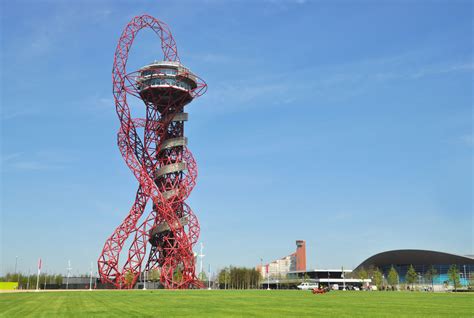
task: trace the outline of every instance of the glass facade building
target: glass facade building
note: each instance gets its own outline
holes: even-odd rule
[[[433,284],[438,285],[449,284],[448,272],[451,266],[455,265],[459,275],[461,286],[468,286],[470,278],[474,278],[474,258],[471,256],[464,256],[442,252],[423,250],[395,250],[377,254],[367,259],[358,266],[355,270],[356,271],[362,268],[368,269],[373,268],[379,268],[386,278],[392,266],[395,268],[399,276],[400,283],[406,283],[405,277],[410,266],[414,266],[413,267],[418,276],[417,284],[432,284],[431,280],[427,277],[427,273],[432,266],[436,272],[433,279]]]

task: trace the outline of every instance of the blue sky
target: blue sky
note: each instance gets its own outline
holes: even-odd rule
[[[464,254],[473,254],[472,187],[473,118],[472,113],[473,54],[472,5],[469,1],[257,1],[9,1],[1,4],[1,272],[13,271],[16,255],[22,272],[33,271],[40,256],[47,271],[64,272],[70,258],[74,273],[87,272],[91,261],[96,261],[104,242],[129,211],[137,185],[116,147],[117,119],[112,99],[111,74],[114,50],[122,29],[132,17],[146,12],[168,23],[174,35],[182,62],[208,82],[208,93],[187,107],[190,117],[185,131],[199,167],[199,179],[188,203],[199,217],[207,264],[217,268],[230,264],[252,266],[293,252],[297,238],[306,240],[309,268],[354,267],[374,253],[397,248],[422,248]],[[138,35],[130,57],[129,71],[162,57],[159,40],[148,30]],[[143,114],[144,107],[135,100],[132,112],[137,116]]]

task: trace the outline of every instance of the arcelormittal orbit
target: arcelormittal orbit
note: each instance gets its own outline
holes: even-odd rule
[[[187,288],[200,286],[195,274],[195,260],[192,248],[198,238],[200,229],[198,221],[191,209],[185,202],[195,184],[197,175],[197,165],[191,153],[187,148],[187,139],[184,135],[184,124],[188,119],[188,114],[184,112],[184,107],[194,99],[206,92],[206,83],[180,63],[176,45],[169,28],[166,24],[148,15],[142,15],[132,19],[122,33],[115,52],[112,76],[115,105],[120,124],[118,135],[118,146],[123,157],[138,181],[138,190],[130,212],[105,243],[98,262],[98,268],[102,282],[112,284],[119,288],[132,288],[142,273],[155,269],[160,272],[160,280],[165,288]],[[137,33],[144,28],[149,28],[154,31],[161,41],[163,60],[154,62],[130,73],[126,70],[128,55]],[[146,118],[132,118],[127,100],[131,94],[144,102],[146,109]],[[119,256],[128,237],[133,238],[124,266],[119,267]],[[152,200],[152,210],[140,224],[139,221],[149,200]],[[147,256],[148,242],[152,246]]]

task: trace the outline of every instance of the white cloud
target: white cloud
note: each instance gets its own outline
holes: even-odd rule
[[[422,53],[418,52],[409,52],[393,56],[379,57],[371,59],[365,59],[350,63],[327,65],[309,69],[294,69],[290,72],[274,73],[265,73],[265,77],[229,80],[225,82],[209,83],[210,87],[205,97],[207,106],[202,110],[208,110],[216,114],[223,113],[232,113],[238,111],[248,111],[249,108],[270,106],[280,104],[297,103],[300,98],[311,94],[318,102],[325,101],[341,101],[365,94],[373,89],[374,85],[395,81],[413,81],[432,76],[450,73],[472,72],[474,68],[473,62],[442,62],[423,65],[420,61]]]
[[[473,147],[474,145],[474,138],[472,134],[461,135],[457,140],[457,142],[461,144],[469,147]]]
[[[1,160],[2,171],[34,171],[53,170],[57,170],[65,168],[75,160],[71,159],[76,156],[63,151],[49,150],[42,150],[31,154],[19,153],[21,152],[2,155]]]
[[[222,54],[213,52],[207,52],[205,53],[198,54],[194,54],[182,55],[186,58],[189,57],[189,59],[194,59],[201,62],[206,64],[210,63],[221,64],[234,63],[235,59],[227,55]]]
[[[462,72],[469,72],[474,70],[474,63],[469,63],[454,64],[446,65],[435,65],[427,67],[422,68],[415,72],[410,75],[410,77],[415,78],[419,78],[428,76],[432,75],[436,75],[449,73]]]
[[[35,109],[21,108],[23,109],[18,110],[14,110],[2,109],[1,121],[5,121],[15,119],[19,117],[34,115],[40,112],[39,111]]]
[[[103,23],[103,20],[110,18],[112,11],[108,8],[93,6],[84,10],[78,10],[77,6],[66,5],[66,6],[59,5],[53,7],[52,11],[47,20],[41,16],[24,22],[30,32],[24,33],[22,37],[15,40],[14,45],[10,45],[7,53],[15,57],[15,60],[34,59],[47,54],[56,49],[61,47],[63,42],[71,40],[70,36],[73,30],[80,28],[85,23],[90,24]]]

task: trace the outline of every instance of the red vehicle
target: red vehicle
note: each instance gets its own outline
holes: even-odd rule
[[[316,288],[312,289],[312,293],[315,294],[323,294],[329,292],[329,288],[325,287],[326,288]]]

